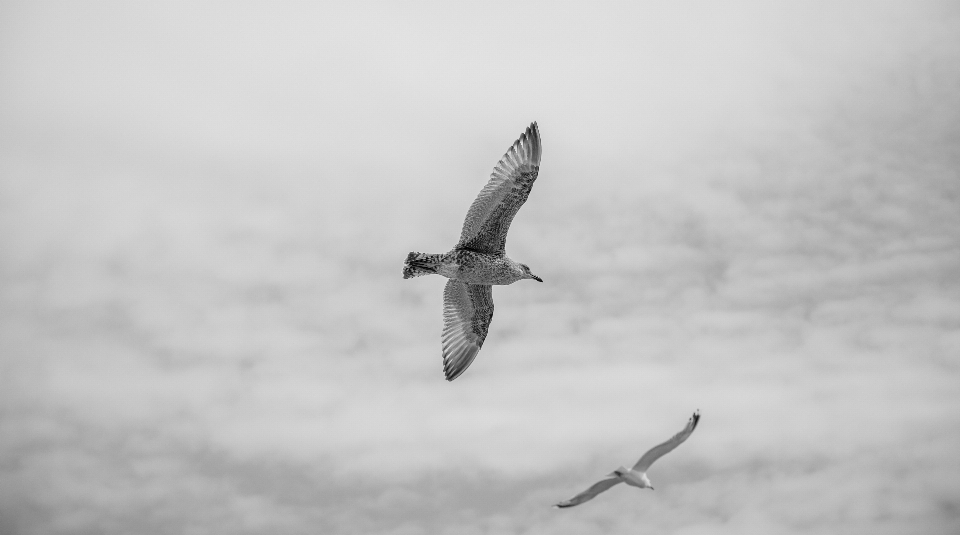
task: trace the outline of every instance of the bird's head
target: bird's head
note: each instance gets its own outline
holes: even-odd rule
[[[522,279],[531,279],[535,280],[539,282],[543,282],[541,278],[533,274],[530,269],[526,264],[520,264],[520,268],[523,275]]]

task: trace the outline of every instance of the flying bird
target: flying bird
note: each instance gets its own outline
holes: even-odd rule
[[[553,507],[562,508],[572,507],[593,499],[599,494],[622,482],[635,487],[655,490],[646,474],[650,466],[658,459],[674,449],[691,435],[698,423],[700,417],[699,410],[692,415],[684,429],[665,442],[647,451],[630,470],[622,466],[586,490],[567,500],[558,503]]]
[[[527,199],[538,174],[541,155],[541,144],[537,123],[533,122],[508,150],[493,170],[490,179],[474,201],[466,216],[459,241],[451,251],[440,254],[408,253],[403,270],[403,279],[436,273],[449,279],[445,286],[443,311],[444,325],[441,338],[444,373],[448,381],[454,380],[466,370],[476,357],[485,339],[493,314],[492,285],[509,285],[519,280],[530,279],[542,282],[541,278],[532,273],[528,266],[510,259],[505,253],[506,236],[514,216]]]

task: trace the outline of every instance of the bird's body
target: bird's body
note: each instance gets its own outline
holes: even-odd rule
[[[599,494],[620,483],[624,483],[628,485],[643,489],[645,488],[654,489],[646,473],[652,464],[658,459],[675,448],[689,437],[698,424],[700,417],[699,412],[695,412],[683,430],[676,434],[667,441],[652,448],[643,455],[632,468],[620,467],[603,479],[572,498],[556,504],[555,507],[562,508],[572,507],[593,499]]]
[[[498,255],[462,249],[454,249],[449,252],[437,255],[428,255],[412,252],[408,256],[404,274],[406,278],[435,273],[450,279],[469,284],[508,285],[528,277],[522,265],[503,254]]]
[[[623,467],[619,467],[614,473],[620,478],[622,482],[628,485],[643,489],[644,488],[653,488],[651,483],[645,472],[641,472],[631,469]]]
[[[514,216],[526,200],[538,175],[541,150],[539,132],[535,121],[506,153],[494,169],[490,179],[471,206],[464,222],[460,240],[452,250],[441,254],[409,253],[404,264],[403,279],[436,273],[449,279],[444,292],[444,327],[442,337],[444,369],[447,380],[451,381],[460,375],[472,363],[484,341],[493,312],[491,285],[508,285],[523,279],[542,280],[531,272],[528,266],[510,259],[505,253],[506,236]]]

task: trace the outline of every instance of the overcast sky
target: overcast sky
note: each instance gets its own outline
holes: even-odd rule
[[[132,3],[0,3],[0,535],[113,534],[342,534],[881,533],[956,534],[960,523],[960,2],[448,3]],[[543,155],[539,179],[512,227],[506,250],[545,280],[495,288],[496,313],[483,349],[470,369],[452,384],[442,379],[440,339],[443,278],[400,278],[408,251],[443,252],[456,244],[465,212],[508,146],[535,119],[541,127]],[[620,486],[573,510],[550,508],[679,430],[696,408],[703,417],[693,437],[650,469],[654,492]]]

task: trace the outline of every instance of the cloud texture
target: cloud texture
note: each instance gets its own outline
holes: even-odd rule
[[[40,5],[0,3],[0,534],[209,533],[528,534],[673,533],[956,533],[960,528],[960,487],[954,466],[960,441],[960,33],[957,2],[739,4],[558,6],[553,4],[382,4],[373,10],[289,4]],[[539,180],[511,230],[506,250],[547,281],[495,288],[496,313],[484,349],[468,372],[452,384],[442,380],[439,343],[442,279],[400,279],[407,251],[443,252],[456,242],[463,216],[500,155],[532,119],[539,121],[545,150]],[[591,503],[562,512],[548,508],[674,433],[697,407],[704,415],[695,435],[651,470],[655,493],[617,487]]]

